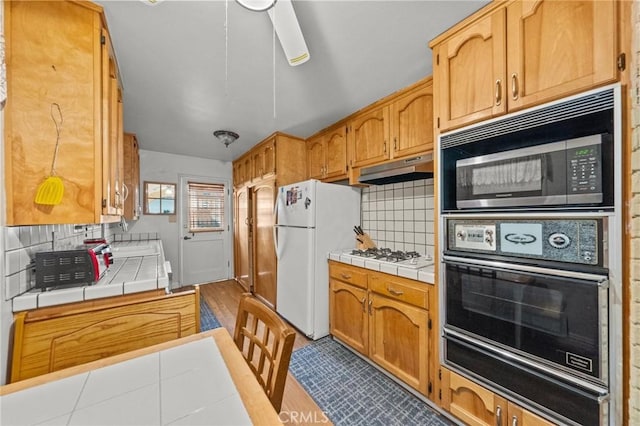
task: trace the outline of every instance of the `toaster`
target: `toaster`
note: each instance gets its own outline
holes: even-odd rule
[[[92,243],[83,245],[75,249],[67,250],[39,252],[35,254],[35,288],[47,288],[80,285],[90,285],[95,283],[103,276],[107,269],[113,262],[110,246],[102,242],[97,244]]]

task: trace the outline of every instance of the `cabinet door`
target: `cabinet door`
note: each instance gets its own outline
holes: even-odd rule
[[[590,1],[562,1],[541,0],[537,1],[519,1],[510,3],[507,9],[508,84],[506,93],[508,97],[509,109],[521,108],[569,95],[605,83],[614,81],[617,77],[616,62],[617,52],[616,31],[616,2],[612,0]]]
[[[6,224],[13,225],[98,223],[101,219],[102,207],[102,139],[101,40],[102,24],[99,8],[91,3],[29,1],[13,1],[4,3],[8,100],[4,112],[4,184],[6,192]],[[33,204],[38,187],[51,172],[56,142],[56,129],[52,115],[60,122],[54,103],[59,105],[62,118],[58,151],[55,164],[55,174],[63,180],[64,192],[61,204],[40,206]]]
[[[553,423],[511,402],[508,402],[508,415],[500,426],[513,426],[511,425],[520,426],[553,426]]]
[[[439,129],[443,130],[459,127],[506,112],[506,102],[504,94],[506,59],[505,48],[505,10],[501,8],[474,23],[447,39],[436,48],[436,64],[435,71],[439,80],[439,94],[438,101]]]
[[[252,165],[252,159],[251,155],[246,155],[246,156],[243,161],[243,172],[244,170],[243,179],[243,183],[249,182],[252,178],[252,172],[253,174]]]
[[[325,154],[325,180],[330,180],[343,179],[347,177],[347,147],[346,126],[342,125],[327,132],[324,137],[326,153]]]
[[[124,171],[123,175],[125,192],[124,197],[124,207],[123,214],[125,219],[132,220],[138,219],[139,209],[140,204],[139,199],[139,150],[136,136],[133,134],[124,134],[123,153],[123,157]]]
[[[121,215],[123,211],[123,190],[121,177],[122,163],[122,146],[123,142],[122,127],[122,94],[118,79],[117,66],[111,46],[111,42],[107,32],[103,31],[105,42],[102,49],[103,95],[104,114],[103,121],[102,173],[103,185],[102,215]]]
[[[434,134],[433,123],[433,85],[430,83],[395,100],[391,106],[391,124],[393,143],[393,157],[396,158],[433,151]]]
[[[255,149],[250,153],[251,159],[251,163],[252,169],[251,173],[250,178],[253,181],[261,179],[263,173],[264,167],[264,161],[263,151],[260,149]]]
[[[276,172],[276,141],[275,137],[274,137],[262,147],[262,161],[263,166],[262,175],[263,178],[268,178],[274,176]]]
[[[325,145],[323,141],[323,136],[320,135],[309,140],[306,145],[307,155],[307,163],[308,171],[307,175],[309,179],[316,179],[320,180],[324,177],[325,161]]]
[[[385,106],[362,114],[353,119],[349,127],[349,143],[352,148],[353,157],[352,159],[354,168],[383,161],[389,158],[390,148],[388,143],[389,127],[389,108]]]
[[[428,312],[424,310],[374,294],[370,293],[371,308],[370,315],[370,358],[375,362],[423,394],[427,395],[428,375]]]
[[[443,389],[445,405],[449,412],[468,425],[473,426],[507,426],[506,422],[508,406],[507,401],[497,396],[492,392],[477,384],[453,372],[443,369]]]
[[[252,195],[253,241],[253,290],[255,294],[265,302],[275,308],[276,298],[276,259],[273,236],[273,227],[275,223],[273,213],[276,189],[274,179],[258,184],[252,188]]]
[[[251,285],[251,252],[250,254],[251,241],[250,190],[246,187],[242,187],[236,191],[234,197],[235,201],[234,205],[235,209],[234,214],[235,219],[234,236],[235,279],[243,287],[245,291],[250,291]]]
[[[367,291],[349,284],[330,278],[330,333],[346,343],[351,347],[364,355],[368,355],[368,325],[367,302]]]

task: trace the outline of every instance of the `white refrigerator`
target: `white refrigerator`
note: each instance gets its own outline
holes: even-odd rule
[[[342,185],[326,183],[315,180],[308,180],[279,188],[275,208],[276,224],[274,228],[275,236],[274,240],[277,259],[277,288],[276,311],[309,338],[316,340],[329,334],[329,282],[327,258],[330,251],[355,247],[354,225],[360,224],[360,189]]]

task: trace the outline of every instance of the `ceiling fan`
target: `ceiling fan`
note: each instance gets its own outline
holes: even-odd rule
[[[284,52],[288,62],[292,66],[296,66],[304,63],[310,59],[310,55],[294,10],[291,0],[236,0],[237,3],[250,10],[255,11],[267,11]]]

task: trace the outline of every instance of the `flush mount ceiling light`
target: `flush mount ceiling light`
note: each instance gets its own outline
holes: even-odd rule
[[[238,139],[239,135],[236,133],[231,131],[225,130],[218,130],[213,133],[216,138],[218,138],[228,149],[228,146],[236,140]]]
[[[140,0],[145,4],[153,6],[163,1],[164,0]]]
[[[292,66],[299,65],[309,60],[310,56],[307,46],[295,13],[291,0],[236,0],[237,3],[250,10],[255,11],[267,11],[284,52],[288,62]]]

